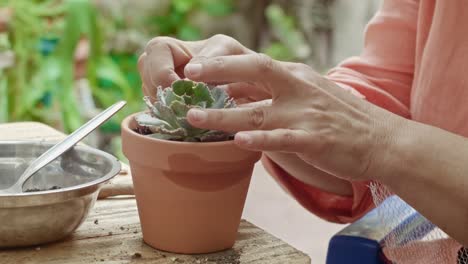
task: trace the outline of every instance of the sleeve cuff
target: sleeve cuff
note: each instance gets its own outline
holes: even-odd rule
[[[345,223],[352,222],[366,213],[373,206],[371,192],[368,187],[369,182],[352,182],[353,192],[353,196],[342,196],[324,191],[307,184],[291,176],[279,166],[263,154],[262,163],[265,168],[282,187],[288,193],[296,199],[304,208],[318,216],[330,222]]]

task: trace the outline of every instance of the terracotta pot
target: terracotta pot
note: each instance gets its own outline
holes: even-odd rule
[[[154,139],[135,132],[136,124],[134,120],[134,114],[124,120],[122,124],[122,137],[123,151],[130,163],[144,241],[152,247],[170,252],[190,254],[214,252],[230,248],[234,245],[254,165],[260,157],[260,153],[243,150],[235,146],[232,141],[208,143],[196,143],[178,142]]]

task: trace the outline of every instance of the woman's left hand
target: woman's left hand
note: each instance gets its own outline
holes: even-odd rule
[[[261,95],[257,100],[271,97],[271,103],[231,109],[215,110],[191,110],[188,115],[188,120],[192,125],[203,128],[237,132],[234,141],[240,147],[253,150],[286,152],[295,153],[306,162],[335,176],[349,180],[366,180],[375,179],[385,166],[387,147],[395,143],[395,129],[403,124],[405,119],[401,118],[367,102],[346,91],[333,82],[318,74],[306,65],[280,62],[261,54],[247,54],[206,58],[187,65],[185,70],[187,77],[193,80],[215,83],[227,83],[229,94],[247,98],[249,90]]]

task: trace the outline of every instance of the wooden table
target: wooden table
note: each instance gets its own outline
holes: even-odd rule
[[[182,255],[169,253],[156,250],[148,246],[143,242],[135,200],[133,196],[122,196],[98,200],[91,213],[81,227],[71,236],[63,241],[32,248],[0,250],[0,263],[54,263],[143,263],[168,264],[186,263],[203,264],[209,263],[232,264],[256,263],[263,264],[295,263],[299,264],[310,263],[310,257],[245,220],[241,222],[236,243],[232,249],[214,254],[190,255]],[[63,134],[49,127],[38,123],[29,122],[21,123],[0,124],[0,140],[30,139],[43,140],[56,140],[62,138]],[[123,179],[124,177],[116,177],[113,181]],[[131,177],[124,178],[130,181]]]

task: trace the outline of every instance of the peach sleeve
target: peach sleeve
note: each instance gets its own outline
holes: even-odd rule
[[[327,77],[345,89],[361,96],[372,103],[404,117],[410,118],[409,104],[415,64],[416,34],[419,1],[411,0],[385,0],[381,8],[368,25],[366,29],[364,50],[360,56],[350,58],[328,72]],[[363,215],[373,207],[372,197],[368,188],[369,182],[352,182],[353,196],[346,197],[326,192],[313,186],[308,185],[298,180],[286,172],[278,165],[264,155],[262,161],[267,171],[305,208],[315,214],[329,221],[338,222],[351,222]]]

